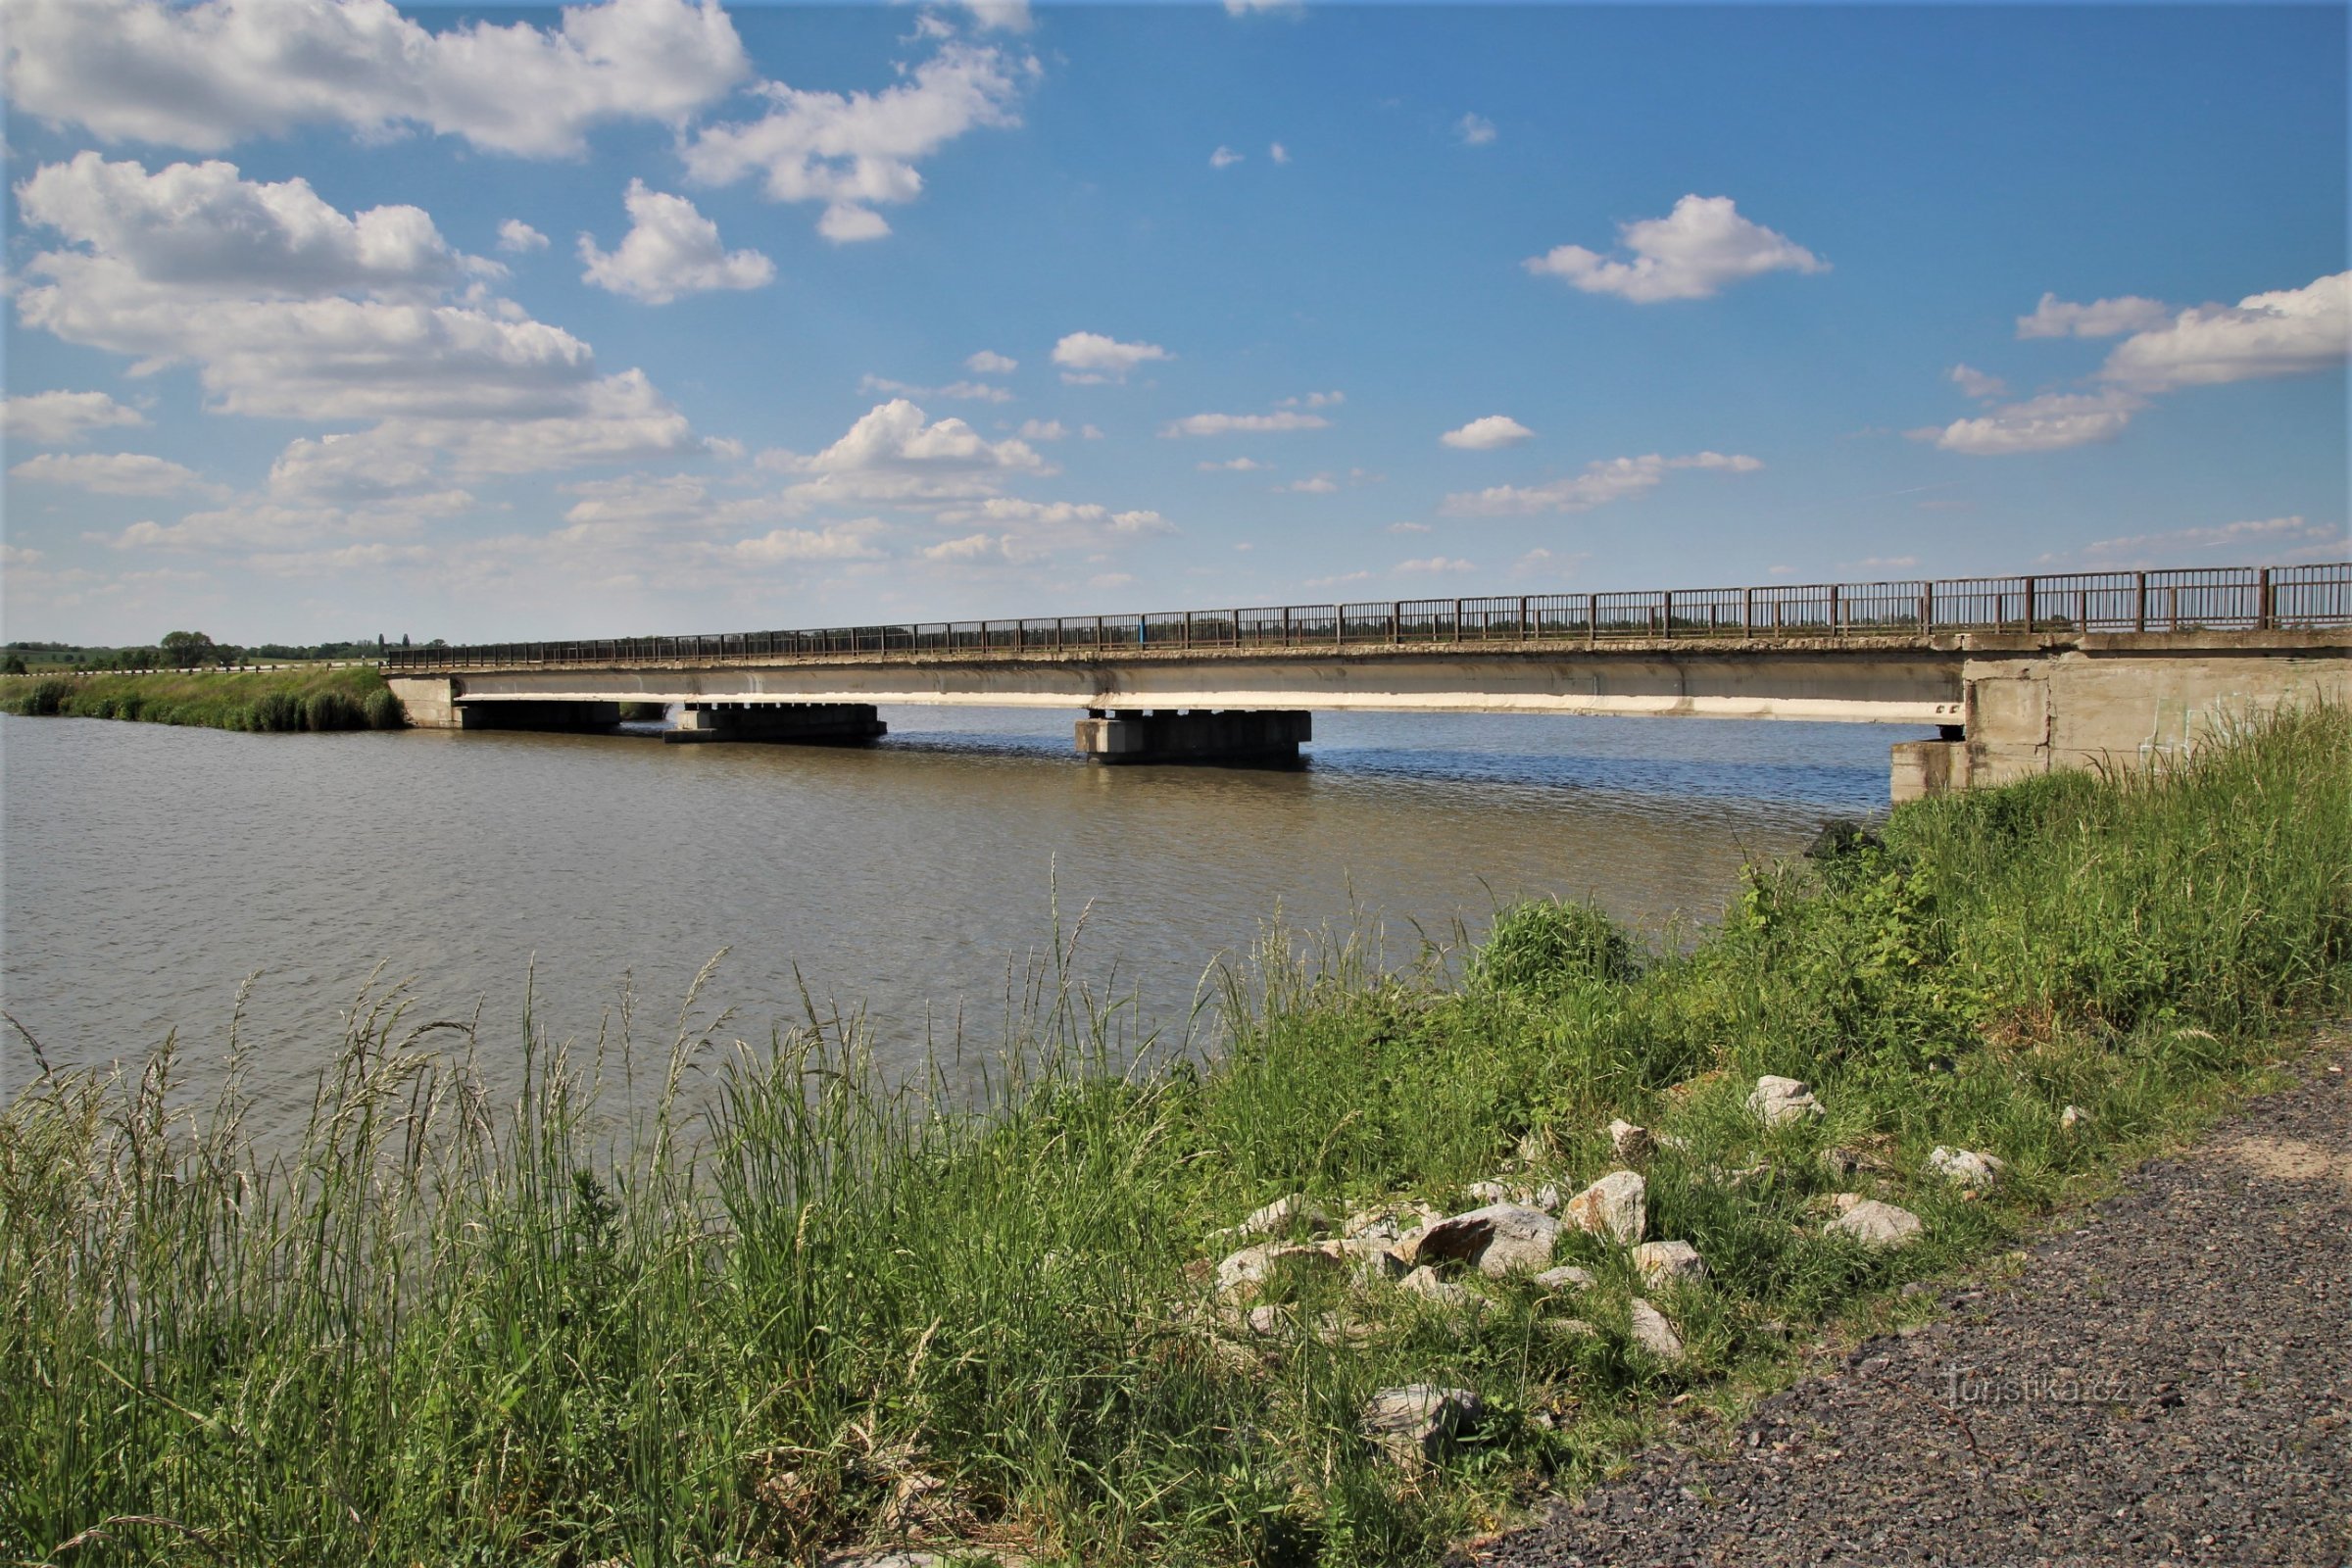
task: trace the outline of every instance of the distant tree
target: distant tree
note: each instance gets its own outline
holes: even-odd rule
[[[23,658],[18,654],[12,652],[0,659],[0,674],[20,675],[27,672],[27,667]]]
[[[167,662],[176,668],[192,668],[199,664],[212,662],[217,657],[218,647],[209,635],[202,632],[176,630],[166,633],[160,640],[159,646]]]

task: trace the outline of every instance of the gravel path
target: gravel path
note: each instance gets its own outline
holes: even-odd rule
[[[2301,1060],[2310,1077],[2299,1087],[2257,1101],[2190,1152],[2141,1166],[2078,1228],[2034,1244],[2015,1285],[1951,1294],[1937,1322],[1860,1345],[1841,1369],[1772,1396],[1712,1449],[1658,1449],[1630,1478],[1559,1506],[1547,1523],[1482,1546],[1475,1560],[1500,1568],[1673,1564],[2352,1564],[2352,1078],[2342,1038]]]

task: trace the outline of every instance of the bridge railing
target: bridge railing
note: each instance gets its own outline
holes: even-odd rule
[[[386,655],[390,670],[796,659],[848,656],[1330,647],[1676,639],[1910,636],[1946,631],[2148,631],[2265,629],[2352,625],[2352,562],[2277,567],[2218,567],[2007,577],[1411,600],[1102,615],[894,624],[807,630],[396,649]]]

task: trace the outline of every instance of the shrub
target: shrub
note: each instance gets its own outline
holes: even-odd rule
[[[1587,981],[1620,982],[1636,978],[1640,965],[1631,941],[1596,906],[1552,900],[1526,903],[1501,912],[1471,964],[1473,978],[1494,989],[1548,997]]]
[[[369,727],[379,730],[394,730],[408,727],[405,709],[398,697],[387,688],[380,688],[368,696],[365,707],[365,718]]]
[[[36,715],[55,715],[61,712],[66,700],[74,692],[74,684],[67,679],[51,677],[38,681],[24,700],[24,712]]]
[[[305,727],[313,732],[328,732],[363,728],[368,725],[368,715],[359,703],[341,691],[327,690],[312,693],[305,706]]]
[[[248,721],[245,727],[253,731],[274,733],[298,732],[306,727],[306,706],[301,699],[284,692],[270,692],[258,699],[248,710]]]

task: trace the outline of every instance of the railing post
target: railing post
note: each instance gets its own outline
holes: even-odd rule
[[[2143,570],[2135,573],[2134,602],[2134,632],[2144,632],[2147,628],[2147,608],[2148,596],[2147,573]]]
[[[2258,630],[2273,630],[2276,617],[2272,567],[2259,568],[2258,579]]]
[[[1597,647],[1597,594],[1588,594],[1588,641],[1590,647]]]
[[[1283,613],[1283,644],[1287,648],[1293,645],[1293,611],[1291,607],[1284,607]]]
[[[1841,612],[1841,594],[1839,585],[1832,584],[1829,591],[1829,619],[1831,635],[1835,638],[1842,635]]]
[[[1400,608],[1398,602],[1391,602],[1389,618],[1390,622],[1389,633],[1389,642],[1393,647],[1401,644],[1400,622]]]
[[[2030,634],[2034,628],[2035,616],[2035,591],[2036,579],[2030,575],[2023,579],[2023,594],[2024,631]]]
[[[1531,629],[1530,612],[1531,604],[1531,596],[1522,596],[1518,623],[1520,640],[1534,640],[1535,634]]]
[[[1753,636],[1753,587],[1742,589],[1742,639]]]
[[[1454,632],[1453,641],[1458,645],[1462,640],[1463,632],[1462,628],[1463,601],[1458,598],[1454,603]]]
[[[1665,639],[1671,639],[1674,634],[1672,622],[1672,592],[1662,593],[1660,619],[1661,617],[1660,636]]]

